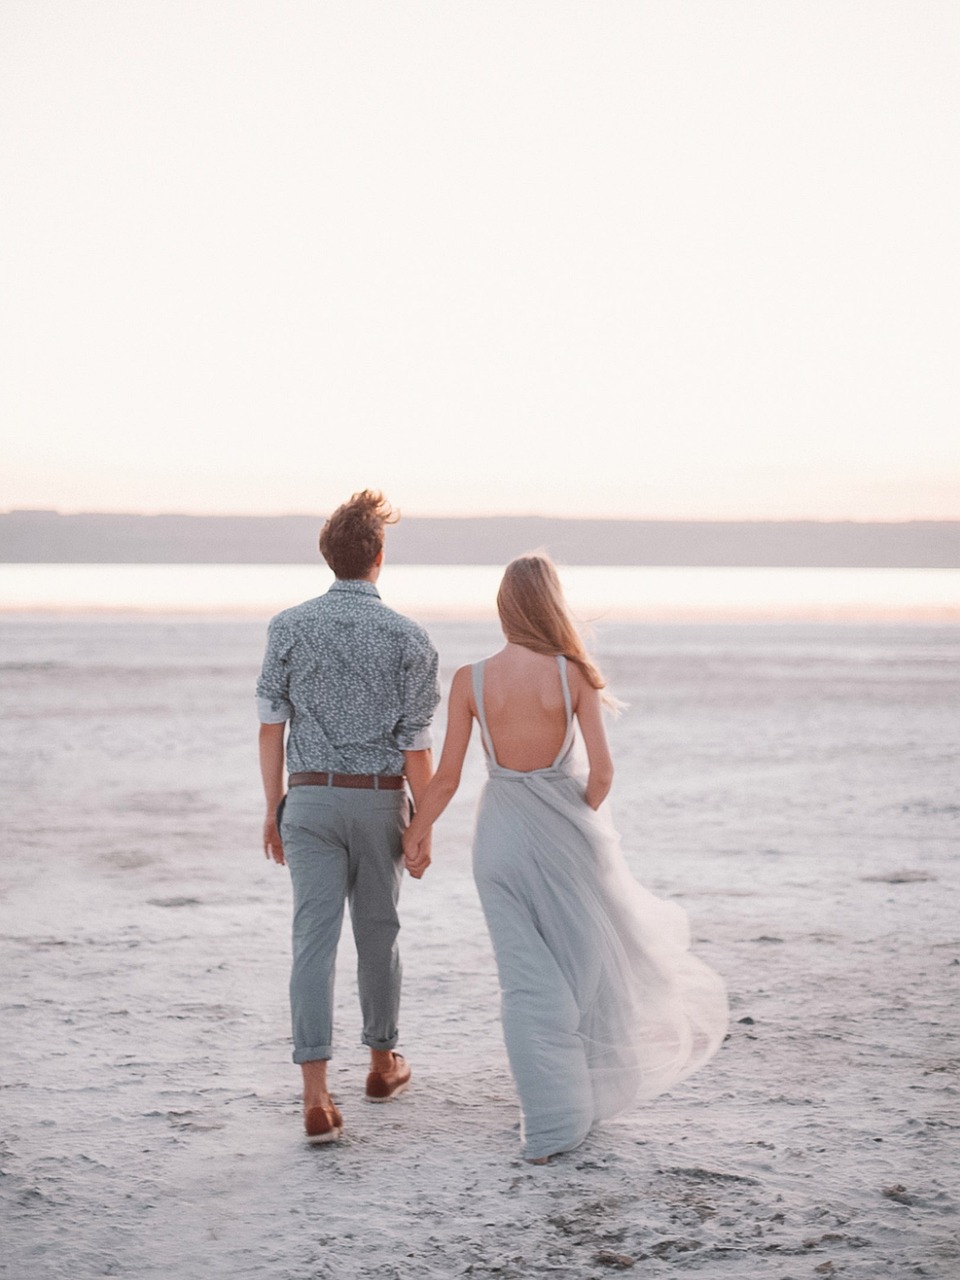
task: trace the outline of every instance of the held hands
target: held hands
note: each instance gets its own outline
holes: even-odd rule
[[[272,858],[277,865],[285,865],[285,861],[282,843],[274,813],[269,813],[263,823],[263,846],[265,856],[268,860]]]
[[[403,832],[402,840],[405,866],[408,872],[413,878],[420,879],[431,862],[432,840],[432,830],[428,829],[424,832],[414,823]]]

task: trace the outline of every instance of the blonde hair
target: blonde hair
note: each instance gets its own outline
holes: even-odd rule
[[[579,667],[588,683],[595,689],[604,689],[607,682],[588,654],[576,625],[569,613],[555,566],[546,553],[534,552],[517,557],[506,566],[497,597],[497,606],[504,635],[508,641],[545,655],[563,655]]]

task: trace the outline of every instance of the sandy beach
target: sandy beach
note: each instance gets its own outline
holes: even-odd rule
[[[265,624],[247,619],[0,617],[4,852],[0,868],[0,1217],[0,1275],[15,1280],[146,1278],[559,1277],[695,1274],[705,1280],[959,1276],[960,903],[958,899],[960,628],[935,626],[610,624],[598,633],[598,654],[628,711],[610,729],[618,771],[611,805],[634,871],[651,890],[684,903],[700,955],[727,978],[732,1008],[731,1034],[712,1064],[668,1095],[596,1130],[580,1149],[541,1169],[519,1160],[515,1099],[500,1036],[496,974],[470,872],[470,830],[484,767],[475,740],[460,793],[437,829],[434,867],[402,890],[404,996],[400,1046],[414,1066],[414,1088],[388,1107],[367,1106],[349,928],[342,943],[333,1085],[347,1124],[342,1145],[312,1150],[303,1142],[288,1023],[289,881],[262,857],[253,688]],[[447,684],[456,666],[496,647],[493,624],[430,623]]]

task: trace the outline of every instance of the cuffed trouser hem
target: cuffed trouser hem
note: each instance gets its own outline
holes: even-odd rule
[[[399,1038],[399,1034],[395,1034],[387,1039],[377,1039],[369,1037],[365,1035],[362,1039],[362,1043],[372,1050],[383,1051],[393,1050],[397,1045]]]
[[[333,1055],[333,1050],[331,1045],[311,1047],[295,1049],[291,1058],[295,1064],[300,1064],[311,1061],[320,1060],[329,1060]]]

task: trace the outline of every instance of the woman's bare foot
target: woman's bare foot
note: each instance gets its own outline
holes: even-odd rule
[[[545,1157],[533,1158],[525,1158],[527,1163],[540,1166],[549,1164],[553,1157],[551,1156],[543,1156]]]

